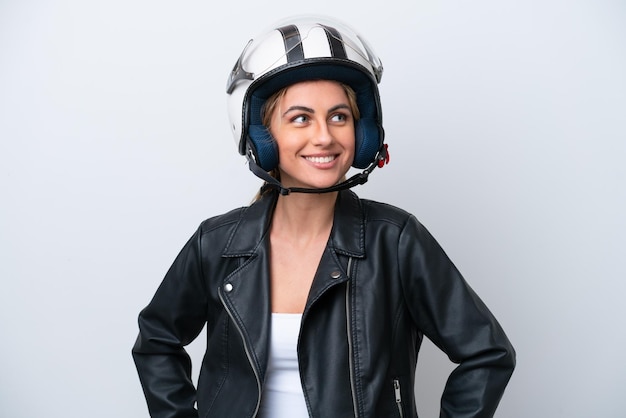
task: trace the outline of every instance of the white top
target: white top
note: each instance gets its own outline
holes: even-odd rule
[[[302,316],[302,314],[272,313],[270,348],[268,365],[258,418],[309,418],[303,393],[298,366],[297,351],[297,344]]]

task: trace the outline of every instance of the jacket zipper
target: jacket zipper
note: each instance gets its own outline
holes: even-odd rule
[[[400,385],[399,379],[394,379],[393,382],[395,397],[396,404],[398,408],[400,418],[403,418],[402,403]]]
[[[351,324],[350,317],[351,319],[350,298],[350,279],[346,283],[346,310],[347,332],[347,336],[349,355],[349,367],[352,399],[355,418],[359,418],[360,414],[359,413],[356,392],[356,386],[354,368],[353,346],[351,330]],[[347,269],[348,279],[351,275],[352,257],[350,257],[348,262]]]
[[[256,417],[258,413],[260,406],[262,387],[260,378],[259,373],[254,365],[250,351],[245,339],[242,331],[235,320],[230,310],[224,300],[220,290],[219,295],[220,299],[227,313],[231,319],[244,343],[244,349],[249,363],[254,373],[257,385],[258,394],[257,403],[253,413],[252,418]]]

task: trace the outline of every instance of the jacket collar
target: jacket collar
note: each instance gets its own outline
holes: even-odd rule
[[[365,253],[364,243],[365,227],[364,215],[360,200],[356,194],[349,190],[339,191],[335,211],[333,227],[329,242],[336,252],[345,255],[358,258],[364,257]],[[269,228],[274,208],[278,197],[278,193],[268,193],[243,211],[239,220],[223,252],[223,257],[237,257],[254,255],[258,246],[262,243],[263,239]]]

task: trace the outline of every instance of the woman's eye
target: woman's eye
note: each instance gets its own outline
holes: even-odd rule
[[[348,120],[348,115],[341,113],[337,113],[339,114],[332,115],[331,120],[334,122],[343,122],[347,120]]]
[[[297,123],[305,123],[308,119],[309,118],[305,115],[298,115],[292,119],[292,122]]]

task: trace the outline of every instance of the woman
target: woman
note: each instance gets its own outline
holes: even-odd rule
[[[392,206],[360,199],[347,188],[365,182],[372,170],[388,161],[378,89],[383,67],[363,38],[338,21],[307,17],[290,19],[250,42],[235,65],[227,86],[231,124],[239,152],[247,157],[251,171],[266,181],[254,204],[204,221],[177,257],[149,305],[139,315],[140,334],[132,351],[152,417],[417,417],[413,384],[418,351],[424,334],[458,364],[448,380],[441,401],[441,417],[492,417],[515,365],[514,351],[498,322],[464,280],[432,236],[411,214]],[[196,391],[190,377],[191,363],[184,349],[207,324],[207,346]],[[364,170],[346,180],[350,166]]]

